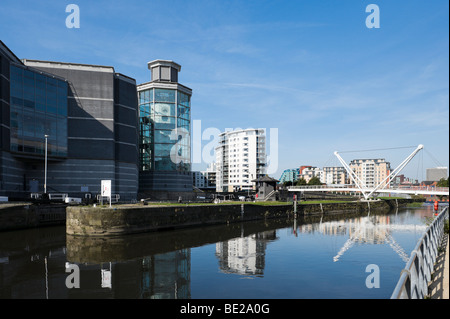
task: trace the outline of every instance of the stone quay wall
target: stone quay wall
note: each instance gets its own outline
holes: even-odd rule
[[[77,236],[112,236],[170,229],[233,223],[238,222],[279,218],[289,218],[294,217],[294,204],[278,205],[261,205],[249,203],[242,204],[200,205],[137,206],[104,208],[100,207],[72,206],[67,207],[66,228],[67,234]],[[337,214],[353,212],[360,213],[366,213],[370,211],[388,211],[394,207],[406,205],[411,200],[378,200],[380,201],[310,204],[297,204],[296,216],[309,216],[321,214]]]

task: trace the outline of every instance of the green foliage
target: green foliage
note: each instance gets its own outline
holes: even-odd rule
[[[441,178],[437,183],[437,187],[449,187],[449,178],[445,179],[446,178]]]
[[[310,179],[308,183],[308,185],[322,185],[322,184],[319,178],[318,177],[314,177]]]

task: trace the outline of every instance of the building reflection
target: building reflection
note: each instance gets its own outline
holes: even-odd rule
[[[265,253],[268,242],[272,241],[276,239],[276,230],[254,233],[253,235],[231,239],[227,241],[219,242],[216,245],[216,256],[219,260],[219,268],[222,272],[250,276],[263,276],[265,265]]]
[[[131,299],[190,299],[190,272],[191,254],[190,249],[182,249],[175,251],[147,256],[132,260],[91,265],[87,264],[79,264],[81,281],[79,289],[70,289],[70,298],[108,298]]]
[[[189,299],[191,295],[190,292],[190,276],[191,254],[190,248],[177,251],[146,257],[142,261],[143,270],[142,277],[142,288],[141,297],[147,299]]]

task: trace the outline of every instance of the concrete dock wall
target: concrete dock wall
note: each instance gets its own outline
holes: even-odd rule
[[[0,207],[0,231],[5,231],[22,229],[58,225],[64,225],[66,221],[66,205],[38,205],[28,204],[2,204]]]
[[[121,235],[160,230],[232,223],[246,221],[293,217],[293,204],[267,206],[247,203],[246,204],[218,205],[158,206],[118,207],[114,208],[86,207],[79,206],[67,207],[66,233],[70,235],[91,236],[108,236]],[[405,205],[406,201],[397,202],[381,200],[368,203],[364,202],[331,203],[317,204],[303,204],[297,206],[297,216],[308,216],[320,214],[336,214],[352,212],[359,213],[374,211],[388,210],[397,205]]]
[[[242,221],[260,220],[267,218],[277,218],[286,217],[289,210],[293,210],[291,205],[267,206],[251,205],[248,204],[244,205],[223,205],[175,206],[153,207],[146,206],[134,208],[117,208],[67,207],[67,213],[66,230],[67,234],[74,235],[102,236],[119,235],[160,230],[230,223]]]

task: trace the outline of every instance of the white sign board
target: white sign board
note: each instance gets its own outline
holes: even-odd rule
[[[102,269],[101,272],[101,287],[104,288],[112,288],[112,284],[111,280],[112,274],[110,270],[106,270]]]
[[[102,180],[101,183],[101,196],[104,196],[111,197],[111,180]]]

